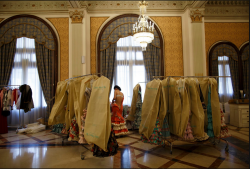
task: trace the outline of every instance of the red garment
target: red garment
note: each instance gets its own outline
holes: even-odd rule
[[[128,134],[128,130],[126,126],[126,121],[125,123],[124,119],[122,115],[123,109],[123,100],[120,109],[119,107],[116,103],[112,104],[112,113],[113,113],[111,118],[111,122],[114,127],[113,128],[114,132],[116,136],[119,135],[124,135]]]
[[[0,97],[0,103],[1,101],[0,108],[0,134],[3,134],[8,133],[7,120],[7,116],[3,116],[2,113],[2,97]]]

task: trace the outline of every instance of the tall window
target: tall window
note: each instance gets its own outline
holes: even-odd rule
[[[116,85],[120,86],[124,95],[124,100],[123,104],[126,105],[131,105],[131,103],[133,95],[133,88],[138,84],[138,82],[141,86],[142,94],[142,99],[143,99],[146,83],[139,83],[140,82],[146,82],[146,72],[143,59],[143,54],[141,50],[141,46],[133,40],[132,36],[127,36],[129,37],[121,38],[117,43],[117,51],[115,63],[115,70],[112,89],[111,90],[110,100],[112,100],[114,93],[113,87]]]
[[[219,80],[219,94],[220,102],[224,103],[230,101],[228,100],[233,99],[233,93],[232,82],[231,77],[220,77]],[[221,76],[231,76],[230,71],[229,62],[229,58],[226,56],[219,56],[218,59],[218,75]]]
[[[37,119],[41,117],[45,117],[46,108],[47,106],[45,101],[44,98],[39,78],[37,67],[35,49],[35,43],[34,39],[31,39],[23,37],[17,39],[16,48],[16,52],[14,58],[14,65],[12,70],[11,77],[9,83],[11,85],[21,85],[26,84],[30,86],[32,90],[32,95],[34,104],[34,108],[28,113],[23,114],[21,117],[22,125],[25,124],[35,122],[36,120]],[[14,110],[11,114],[9,121],[10,125],[17,125],[18,123],[18,111]]]

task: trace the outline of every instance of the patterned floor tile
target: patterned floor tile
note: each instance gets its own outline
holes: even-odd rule
[[[240,131],[245,131],[249,132],[249,128],[241,128]]]
[[[160,158],[162,157],[157,157],[157,156],[146,153],[144,156],[137,159],[137,163],[144,165],[151,168],[158,168],[169,161],[168,159]]]
[[[40,136],[34,137],[40,140],[45,141],[47,140],[60,138],[60,136],[54,135],[48,135],[44,136]]]
[[[138,141],[139,140],[135,139],[129,137],[126,137],[122,138],[118,138],[117,141],[119,143],[121,143],[126,145],[131,143],[134,142]]]
[[[224,160],[218,168],[249,168],[242,165],[231,162],[225,161]]]
[[[132,145],[130,146],[138,148],[145,150],[149,150],[153,148],[157,147],[157,145],[153,145],[148,143],[144,143],[140,141],[139,142]]]
[[[178,149],[174,149],[172,150],[172,154],[170,154],[170,148],[168,147],[164,148],[159,148],[153,151],[152,152],[152,153],[162,155],[167,157],[174,158],[184,152],[184,151]]]
[[[218,157],[220,157],[224,155],[224,153],[222,153],[215,148],[210,146],[201,146],[197,147],[197,148],[193,150],[193,152],[202,153]]]
[[[12,131],[9,131],[9,132],[5,134],[1,134],[1,136],[7,138],[5,137],[16,136],[17,135],[16,132]]]
[[[137,134],[133,134],[129,135],[129,136],[140,139],[141,137],[141,135]]]
[[[29,144],[38,143],[36,140],[32,139],[27,139],[23,140],[20,140],[11,142],[14,144],[18,144],[27,143]]]
[[[135,154],[136,156],[144,152],[134,149]]]
[[[7,137],[6,140],[11,141],[9,142],[14,141],[20,140],[27,139],[30,137],[23,135],[18,135],[20,134],[16,135],[15,137]]]
[[[180,163],[177,162],[175,163],[168,168],[184,168],[182,169],[187,168],[196,168],[194,167]]]
[[[184,161],[190,163],[191,163],[205,167],[209,167],[216,159],[217,158],[208,157],[206,156],[193,153],[189,153],[189,154],[179,160]]]

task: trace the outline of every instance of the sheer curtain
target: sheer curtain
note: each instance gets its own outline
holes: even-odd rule
[[[124,95],[124,100],[123,105],[127,105],[130,106],[131,104],[133,93],[133,88],[140,82],[146,82],[146,72],[143,59],[143,54],[141,50],[141,46],[133,40],[132,36],[129,36],[124,38],[120,38],[118,42],[117,43],[117,55],[114,68],[115,70],[112,88],[111,89],[110,100],[112,100],[114,95],[114,88],[113,90],[114,85],[116,85],[120,86]],[[140,83],[142,92],[142,99],[143,99],[146,83]]]
[[[219,99],[221,103],[223,103],[227,102],[231,99],[233,99],[233,93],[232,82],[231,77],[220,77],[219,80]],[[231,76],[230,71],[229,62],[229,58],[226,56],[219,56],[218,59],[218,75],[221,76]]]
[[[45,118],[46,108],[47,106],[45,101],[44,98],[39,78],[37,67],[35,49],[35,43],[34,39],[31,39],[23,37],[17,39],[16,48],[16,52],[14,58],[14,65],[12,70],[11,77],[9,83],[9,85],[21,85],[26,84],[30,86],[32,90],[32,95],[34,104],[34,108],[30,111],[26,113],[25,114],[23,110],[20,110],[20,119],[21,117],[20,125],[24,126],[24,125],[35,122],[38,118],[42,117]],[[10,116],[8,118],[8,126],[17,126],[19,123],[19,110],[17,110],[14,105]]]

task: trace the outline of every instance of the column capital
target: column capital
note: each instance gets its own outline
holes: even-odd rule
[[[74,11],[69,11],[69,14],[72,21],[71,23],[82,23],[82,22],[84,15],[84,11],[83,10],[79,10],[75,9]]]
[[[190,8],[190,15],[192,22],[193,23],[197,23],[202,22],[202,17],[203,17],[205,12],[205,8]]]

